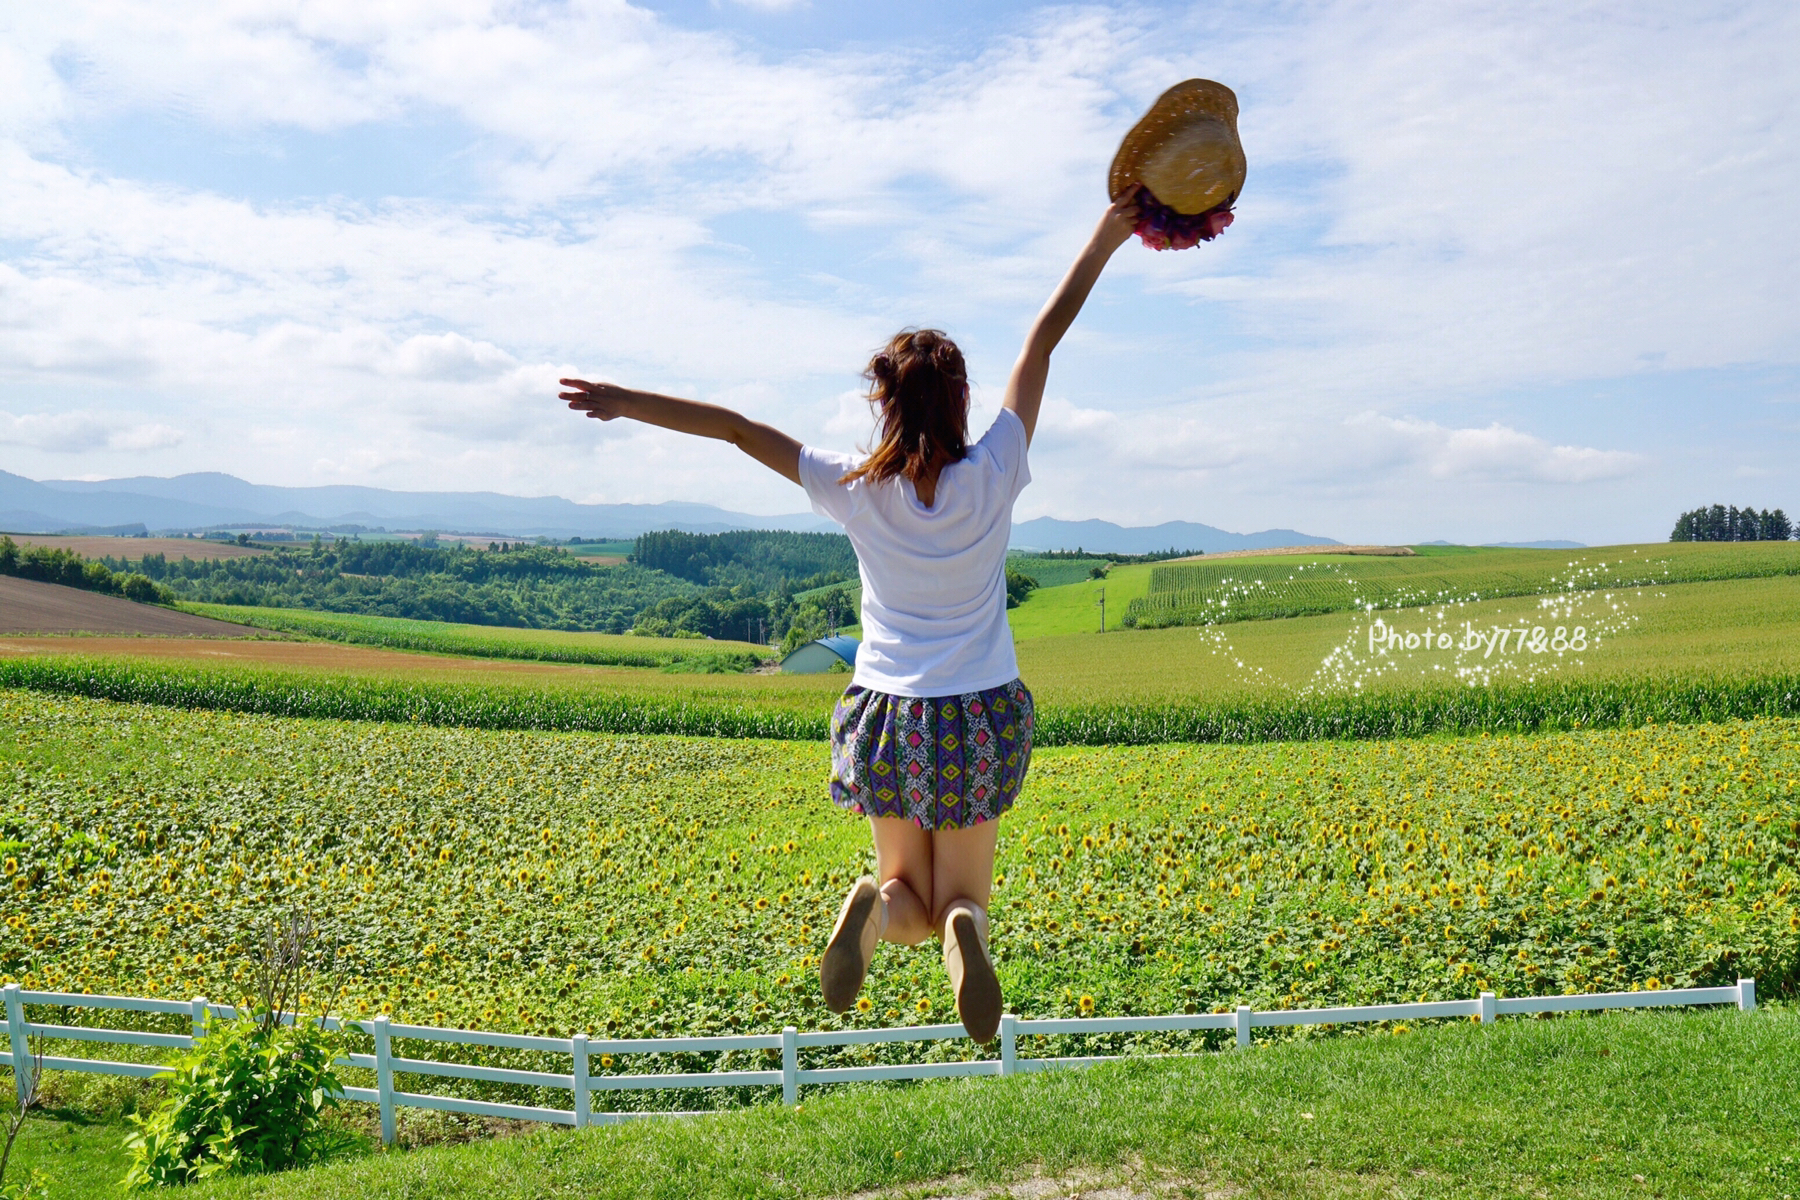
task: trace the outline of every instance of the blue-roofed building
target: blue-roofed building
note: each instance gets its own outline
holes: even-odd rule
[[[858,639],[846,636],[836,635],[819,639],[798,647],[781,661],[780,668],[783,673],[827,673],[840,663],[853,668],[860,643]]]

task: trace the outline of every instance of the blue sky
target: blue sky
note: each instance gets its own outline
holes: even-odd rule
[[[553,399],[556,376],[571,372],[738,405],[809,440],[848,448],[868,434],[857,373],[872,348],[900,325],[940,324],[966,346],[985,422],[1024,329],[1103,207],[1105,170],[1119,137],[1162,87],[1199,74],[1237,89],[1250,174],[1236,225],[1214,244],[1178,254],[1122,249],[1057,359],[1020,515],[1291,527],[1351,540],[1660,540],[1680,509],[1714,501],[1800,510],[1800,76],[1800,11],[1790,4],[1336,3],[1056,6],[950,3],[486,3],[476,0],[16,5],[0,16],[0,468],[42,479],[225,470],[259,482],[489,490],[610,501],[702,500],[757,513],[802,510],[798,491],[725,448],[566,416]]]

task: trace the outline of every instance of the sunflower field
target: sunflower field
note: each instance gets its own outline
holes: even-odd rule
[[[882,947],[858,1011],[836,1018],[818,1002],[815,960],[848,881],[871,866],[865,827],[823,799],[826,747],[810,742],[489,731],[181,710],[0,690],[0,979],[45,989],[236,1000],[247,985],[250,948],[271,915],[303,909],[317,916],[335,945],[343,1013],[493,1030],[647,1036],[938,1023],[956,1019],[935,947]],[[1023,801],[1002,825],[994,947],[1010,1010],[1026,1016],[1204,1011],[1457,997],[1709,985],[1755,975],[1760,995],[1779,1001],[1799,984],[1800,720],[1765,718],[1719,724],[1411,741],[1043,748],[1036,754]],[[1110,1035],[1030,1047],[1032,1054],[1190,1048],[1216,1035]],[[755,1054],[605,1063],[606,1071],[732,1068]],[[833,1062],[896,1061],[919,1046],[844,1047]],[[606,1093],[618,1106],[694,1105],[691,1093]],[[511,1053],[464,1048],[472,1061],[512,1062]],[[529,1090],[434,1081],[500,1097]],[[925,1054],[964,1057],[974,1048],[944,1043]]]

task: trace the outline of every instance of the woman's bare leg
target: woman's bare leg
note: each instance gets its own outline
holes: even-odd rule
[[[876,877],[887,904],[888,923],[882,940],[909,945],[918,944],[937,932],[934,911],[927,907],[933,895],[934,875],[934,835],[901,818],[873,817],[870,821],[877,862]]]
[[[932,858],[929,877],[931,886],[931,924],[936,930],[952,905],[959,900],[970,902],[986,910],[991,894],[999,824],[994,818],[963,829],[937,831],[931,835]]]
[[[1003,992],[987,949],[988,935],[987,903],[991,892],[993,865],[997,843],[998,820],[990,820],[966,829],[939,831],[934,836],[934,924],[942,937],[944,963],[956,998],[957,1010],[970,1037],[980,1044],[993,1040],[1003,1013]]]

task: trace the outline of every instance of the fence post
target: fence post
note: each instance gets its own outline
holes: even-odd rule
[[[384,1014],[375,1017],[369,1024],[374,1038],[378,1097],[382,1140],[385,1145],[392,1145],[395,1140],[395,1106],[389,1030],[390,1019]]]
[[[208,1000],[202,996],[191,999],[191,1013],[192,1037],[196,1042],[205,1036]]]
[[[1238,1048],[1250,1048],[1252,1041],[1252,1008],[1247,1005],[1240,1005],[1236,1010],[1236,1044]]]
[[[1497,998],[1495,993],[1485,991],[1480,993],[1479,1001],[1480,1005],[1480,1023],[1485,1024],[1494,1024],[1497,1018]]]
[[[11,1058],[19,1104],[24,1104],[30,1081],[32,1058],[20,994],[21,988],[16,982],[4,986],[4,998],[10,1042]]]
[[[1752,1012],[1756,1009],[1755,982],[1753,978],[1740,978],[1738,982],[1738,990],[1739,994],[1738,1005],[1742,1012]]]
[[[1017,1074],[1016,1039],[1016,1016],[1010,1013],[1002,1014],[1000,1030],[1001,1036],[1001,1054],[1002,1076]]]
[[[797,1105],[798,1100],[797,1029],[791,1025],[782,1029],[782,1068],[783,1104],[789,1106]]]
[[[591,1109],[588,1052],[588,1040],[585,1034],[575,1033],[572,1038],[575,1126],[583,1129],[589,1124]]]

